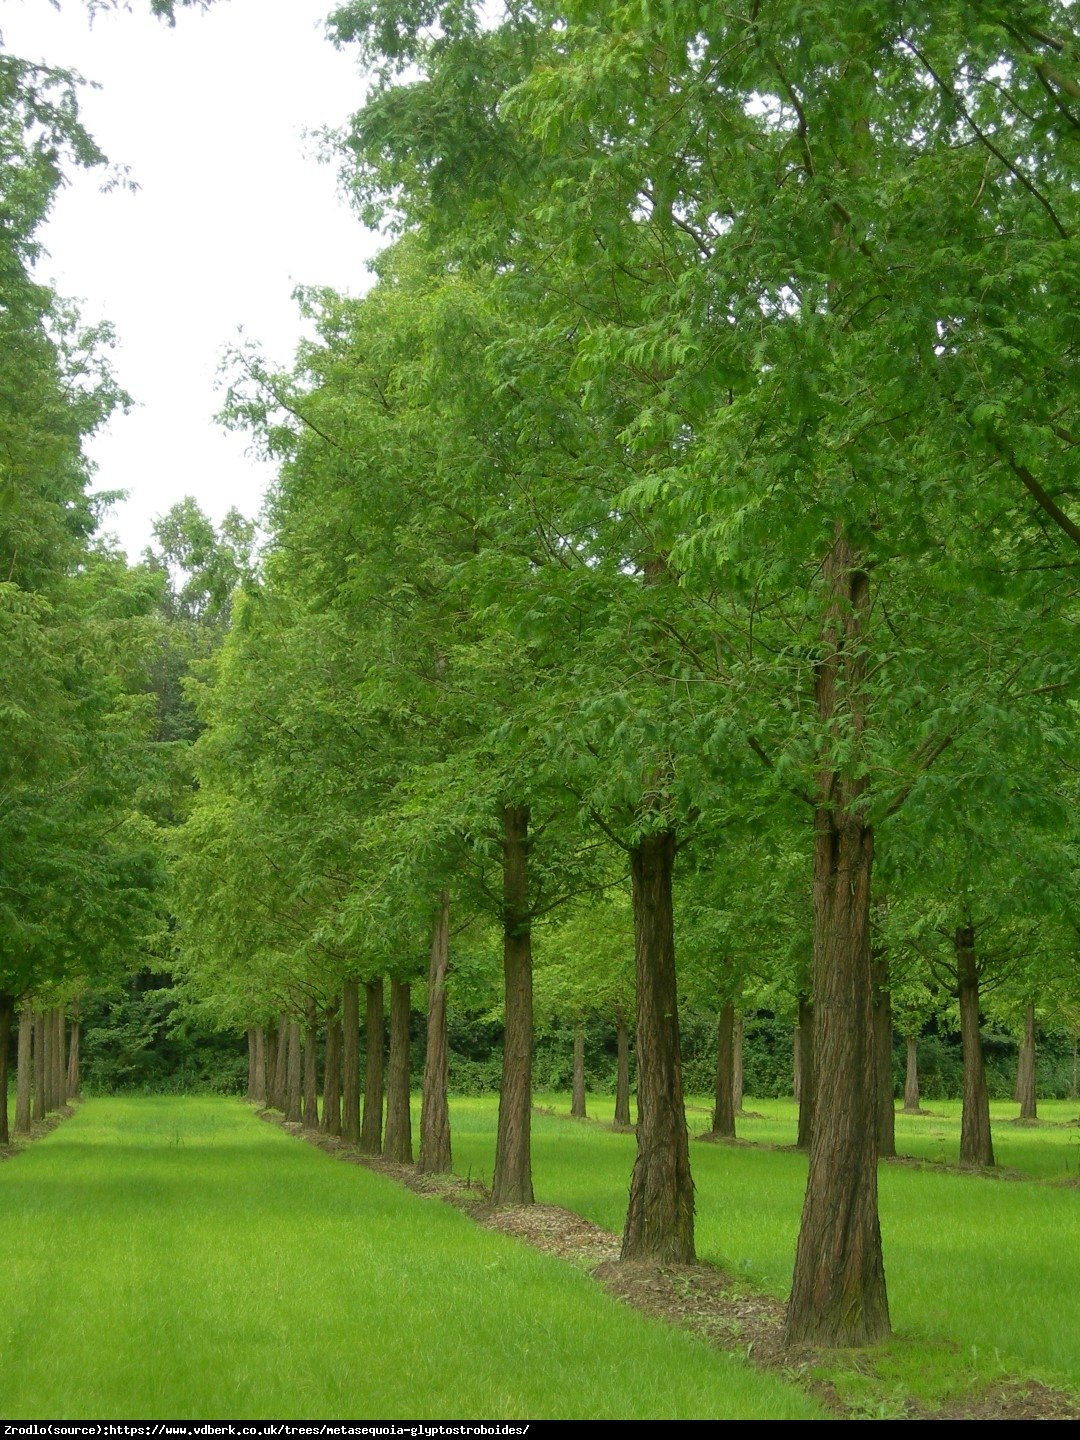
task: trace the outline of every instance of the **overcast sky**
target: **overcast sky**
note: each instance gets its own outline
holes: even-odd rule
[[[80,299],[87,320],[111,320],[121,341],[113,359],[121,382],[138,404],[92,443],[96,488],[129,491],[106,525],[135,559],[149,540],[151,521],[184,495],[191,494],[216,521],[232,506],[256,515],[269,476],[241,436],[227,433],[212,419],[222,400],[214,385],[223,352],[242,328],[277,363],[288,363],[302,330],[291,290],[300,283],[359,293],[370,283],[366,263],[379,245],[339,198],[335,168],[320,163],[304,131],[341,123],[362,102],[363,84],[354,53],[338,53],[322,33],[333,0],[219,0],[204,14],[181,11],[174,30],[150,17],[145,0],[135,0],[133,13],[99,13],[91,28],[82,0],[65,0],[59,14],[44,0],[0,0],[0,28],[7,51],[74,69],[102,88],[84,92],[83,121],[113,163],[129,166],[138,191],[100,194],[101,175],[76,175],[60,197],[44,238],[49,254],[39,272],[64,295]]]

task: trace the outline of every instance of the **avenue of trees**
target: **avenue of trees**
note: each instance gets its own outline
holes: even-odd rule
[[[419,1156],[422,1170],[450,1166],[445,1017],[497,943],[502,953],[504,1047],[493,1199],[530,1203],[530,1073],[535,1022],[553,1008],[580,1028],[596,1012],[635,1030],[638,1146],[623,1241],[623,1256],[693,1261],[693,1183],[682,1092],[678,1002],[709,994],[718,1019],[716,1132],[732,1133],[738,1016],[764,1003],[799,1016],[801,1135],[811,1161],[787,1324],[789,1339],[862,1344],[889,1331],[876,1198],[876,1159],[892,1151],[892,1038],[955,1003],[965,1051],[963,1163],[993,1164],[979,1012],[998,1005],[1033,1046],[1035,1015],[1065,1017],[1076,1004],[1076,400],[1077,46],[1065,4],[844,7],[775,3],[707,13],[698,5],[400,4],[369,0],[339,7],[330,28],[374,76],[365,104],[334,143],[361,215],[388,233],[372,289],[361,301],[310,291],[302,299],[318,336],[279,374],[252,349],[236,354],[226,414],[278,462],[264,559],[198,697],[197,798],[179,843],[181,950],[188,984],[221,1019],[250,1028],[252,1094],[370,1149],[408,1160],[408,1011],[424,986],[428,1020]],[[317,1037],[326,1029],[326,1111],[317,1119]]]
[[[448,1037],[455,1013],[491,1012],[504,1027],[493,1200],[532,1203],[530,1127],[535,1032],[554,1015],[574,1030],[574,1110],[583,1114],[589,1025],[617,1030],[617,1122],[637,1127],[623,1257],[694,1261],[694,1181],[683,1098],[680,1005],[716,1023],[715,1135],[733,1136],[740,1103],[740,1034],[762,1009],[797,1025],[800,1140],[810,1164],[786,1327],[790,1342],[863,1345],[890,1332],[877,1206],[877,1160],[893,1152],[893,1032],[909,1041],[905,1108],[919,1108],[915,1039],[935,1019],[961,1031],[964,1067],[962,1164],[993,1165],[981,1022],[988,1013],[1023,1039],[1017,1100],[1034,1119],[1036,1026],[1080,1029],[1077,648],[1080,492],[1075,476],[1080,48],[1065,0],[841,6],[783,0],[618,5],[355,0],[329,22],[372,76],[364,105],[329,145],[362,217],[388,239],[364,298],[304,292],[314,337],[282,373],[249,347],[233,356],[225,416],[277,462],[261,559],[238,516],[219,534],[188,506],[165,518],[147,564],[129,568],[93,541],[78,441],[119,398],[32,283],[4,359],[3,412],[17,500],[3,515],[4,672],[19,686],[5,703],[3,891],[0,1025],[23,1003],[41,1012],[132,964],[133,950],[172,955],[192,1013],[249,1035],[249,1095],[369,1151],[437,1173],[451,1168]],[[409,1045],[413,1009],[427,1021],[419,1135],[411,1135]]]

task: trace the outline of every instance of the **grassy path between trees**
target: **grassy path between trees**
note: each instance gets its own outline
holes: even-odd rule
[[[1080,1189],[1047,1181],[987,1178],[888,1162],[880,1167],[881,1216],[892,1317],[900,1338],[884,1361],[884,1381],[932,1406],[943,1402],[959,1383],[992,1382],[1003,1375],[1029,1376],[1080,1391]],[[694,1143],[690,1149],[696,1184],[698,1255],[776,1296],[787,1295],[806,1176],[805,1157],[789,1151]],[[634,1136],[539,1113],[534,1116],[534,1176],[538,1201],[565,1206],[612,1230],[621,1230],[634,1151]],[[1059,1123],[1032,1130],[1000,1125],[995,1137],[1002,1165],[1076,1182],[1079,1131],[1063,1122],[1076,1116],[1075,1102],[1046,1108]],[[455,1169],[490,1181],[498,1102],[485,1098],[452,1101]],[[901,1122],[898,1147],[935,1159],[945,1146],[952,1159],[960,1107],[933,1104],[934,1115]],[[791,1143],[793,1102],[752,1102],[764,1118],[739,1123],[742,1135],[768,1143]],[[849,1403],[861,1404],[858,1371],[840,1380],[840,1392]],[[569,1112],[569,1096],[538,1096],[538,1102]],[[590,1097],[593,1114],[610,1118],[611,1100]],[[708,1128],[708,1114],[690,1110],[691,1133]],[[866,1393],[883,1394],[880,1375]]]
[[[351,1418],[742,1417],[813,1418],[821,1413],[800,1390],[612,1301],[576,1269],[477,1226],[454,1208],[417,1197],[363,1168],[342,1165],[259,1120],[238,1100],[157,1098],[90,1100],[63,1126],[1,1167],[0,1415],[6,1418]],[[605,1137],[598,1137],[601,1171],[608,1165]],[[617,1174],[624,1152],[611,1150]]]

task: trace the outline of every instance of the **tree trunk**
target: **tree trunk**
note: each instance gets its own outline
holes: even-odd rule
[[[793,1054],[792,1058],[793,1078],[793,1096],[797,1104],[801,1104],[802,1098],[803,1065],[802,1056],[802,1029],[797,1022],[792,1029]],[[803,999],[800,995],[799,1000],[800,1014],[803,1006]]]
[[[863,627],[869,604],[869,578],[857,564],[845,532],[840,524],[821,574],[830,591],[814,685],[818,718],[834,737],[856,752],[850,769],[837,769],[828,761],[819,777],[815,829],[813,892],[813,1117],[808,1176],[786,1323],[787,1343],[861,1347],[883,1339],[890,1330],[877,1201],[877,1103],[870,940],[870,909],[874,838],[860,802],[866,782],[859,774],[858,753],[865,722],[862,700],[866,661]]]
[[[318,1015],[316,1001],[312,998],[307,1002],[305,1015],[306,1029],[304,1040],[303,1069],[304,1082],[303,1125],[305,1129],[314,1130],[318,1128],[318,1084],[317,1065]]]
[[[1028,1003],[1025,1008],[1024,1037],[1019,1051],[1017,1082],[1017,1097],[1020,1107],[1019,1119],[1033,1121],[1037,1119],[1035,1029],[1035,1011],[1033,1003]]]
[[[47,1084],[46,1041],[47,1027],[44,1013],[36,1012],[34,1016],[33,1061],[34,1072],[33,1107],[33,1121],[40,1124],[47,1112]]]
[[[904,1113],[915,1114],[922,1113],[918,1072],[917,1049],[917,1037],[909,1035],[905,1037],[906,1045],[906,1066],[904,1100]]]
[[[7,1146],[10,1142],[8,1105],[10,1031],[15,1010],[15,997],[9,994],[0,994],[0,1146]]]
[[[15,1128],[15,1133],[19,1135],[29,1134],[31,1126],[32,1060],[33,1016],[29,1002],[24,1000],[20,1010],[18,1041]]]
[[[449,1082],[449,1049],[447,1025],[447,981],[449,962],[449,890],[443,889],[433,927],[428,983],[427,1039],[422,1089],[420,1126],[421,1136],[418,1166],[421,1173],[449,1173],[452,1169],[451,1139],[448,1096]]]
[[[743,1043],[744,1039],[744,1017],[740,1015],[735,1021],[733,1039],[733,1101],[735,1117],[743,1116],[744,1086]]]
[[[359,983],[355,978],[345,981],[343,990],[342,1043],[343,1078],[342,1087],[342,1135],[346,1143],[356,1145],[360,1143],[359,1034]],[[370,1048],[370,1032],[368,1039]]]
[[[252,1098],[258,1105],[265,1105],[267,1089],[266,1080],[267,1058],[266,1035],[263,1026],[257,1026],[254,1031],[255,1039],[254,1084]]]
[[[880,1158],[895,1158],[895,1105],[892,1051],[892,1015],[888,962],[884,953],[875,953],[872,957],[874,980],[873,1009],[878,1111],[877,1118],[878,1154]]]
[[[380,1154],[383,1143],[383,1086],[385,1039],[384,1000],[384,980],[380,977],[366,983],[366,1013],[365,1017],[366,1059],[363,1116],[360,1147],[365,1154]]]
[[[322,1128],[330,1136],[341,1137],[342,1131],[341,1098],[342,1088],[341,1065],[342,1035],[342,1024],[337,1014],[332,1014],[327,1022],[324,1079]]]
[[[571,1117],[582,1119],[586,1118],[585,1044],[585,1033],[581,1026],[575,1028],[573,1039],[572,1091]]]
[[[798,1001],[799,1022],[796,1033],[799,1114],[796,1145],[798,1149],[809,1151],[812,1142],[817,1081],[816,1068],[814,1020],[815,1014],[813,1001],[801,994]]]
[[[56,1069],[54,1082],[57,1100],[57,1108],[62,1109],[67,1103],[67,1058],[66,1035],[66,1019],[62,1008],[58,1007],[54,1013],[55,1038],[54,1061]]]
[[[503,813],[503,898],[504,1042],[492,1200],[497,1205],[526,1205],[534,1202],[531,1166],[531,1134],[533,1023],[531,917],[529,906],[528,839],[529,807],[504,806]]]
[[[279,1050],[279,1046],[285,1041],[276,1025],[269,1025],[266,1029],[265,1047],[266,1069],[266,1095],[265,1102],[268,1108],[275,1108],[275,1085]]]
[[[963,1093],[960,1162],[962,1166],[989,1167],[994,1165],[988,1094],[980,1032],[979,1007],[979,977],[976,957],[974,927],[967,925],[958,928],[954,935],[961,1027],[963,1067]]]
[[[617,1075],[614,1122],[617,1126],[630,1127],[630,1084],[629,1061],[629,1035],[624,1013],[620,1010],[617,1015]]]
[[[390,1046],[387,1073],[387,1108],[383,1154],[387,1159],[404,1164],[412,1164],[412,1135],[411,1131],[409,1034],[410,1014],[410,984],[391,978]]]
[[[722,1007],[717,1028],[717,1055],[714,1106],[711,1133],[718,1138],[735,1139],[734,1054],[734,1006],[729,1002]]]
[[[283,1013],[280,1017],[278,1029],[278,1041],[271,1103],[273,1107],[284,1113],[286,1106],[287,1072],[290,1026],[287,1015]]]
[[[67,1077],[68,1076],[67,1088],[69,1099],[76,1099],[80,1097],[81,1085],[80,1060],[81,1044],[81,1020],[77,1013],[71,1024]]]
[[[56,1041],[55,1010],[50,1008],[44,1015],[45,1101],[44,1105],[45,1113],[54,1112],[58,1107],[58,1093],[56,1085]]]
[[[287,1122],[298,1123],[302,1120],[301,1066],[301,1032],[299,1022],[294,1020],[287,1022],[285,1118]]]
[[[666,831],[643,838],[630,853],[635,937],[635,963],[637,986],[637,1045],[638,1105],[637,1148],[622,1244],[622,1258],[681,1264],[694,1264],[694,1201],[682,1083],[672,901],[672,880],[676,848],[674,832]]]
[[[254,1100],[256,1085],[256,1044],[254,1027],[248,1027],[246,1033],[247,1042],[248,1072],[246,1097],[249,1101]]]

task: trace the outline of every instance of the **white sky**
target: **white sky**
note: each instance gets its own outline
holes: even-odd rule
[[[112,163],[129,166],[139,191],[101,194],[101,173],[75,174],[42,238],[50,252],[38,272],[63,295],[79,299],[85,319],[112,321],[120,342],[113,359],[119,380],[138,403],[91,443],[96,489],[124,489],[130,497],[113,511],[107,526],[135,559],[151,538],[151,521],[191,493],[216,522],[234,505],[249,516],[257,514],[270,472],[247,451],[247,437],[225,431],[212,420],[223,399],[215,384],[222,353],[242,328],[277,364],[288,364],[303,329],[291,294],[295,285],[324,285],[358,294],[371,282],[365,264],[380,244],[339,198],[335,166],[319,164],[304,131],[342,123],[363,101],[363,80],[353,53],[336,51],[323,34],[323,20],[334,0],[219,0],[205,13],[179,11],[175,29],[151,17],[146,0],[134,0],[132,13],[100,13],[91,28],[82,0],[65,0],[59,13],[45,0],[0,0],[0,32],[10,53],[76,70],[103,88],[84,92],[82,119]]]

